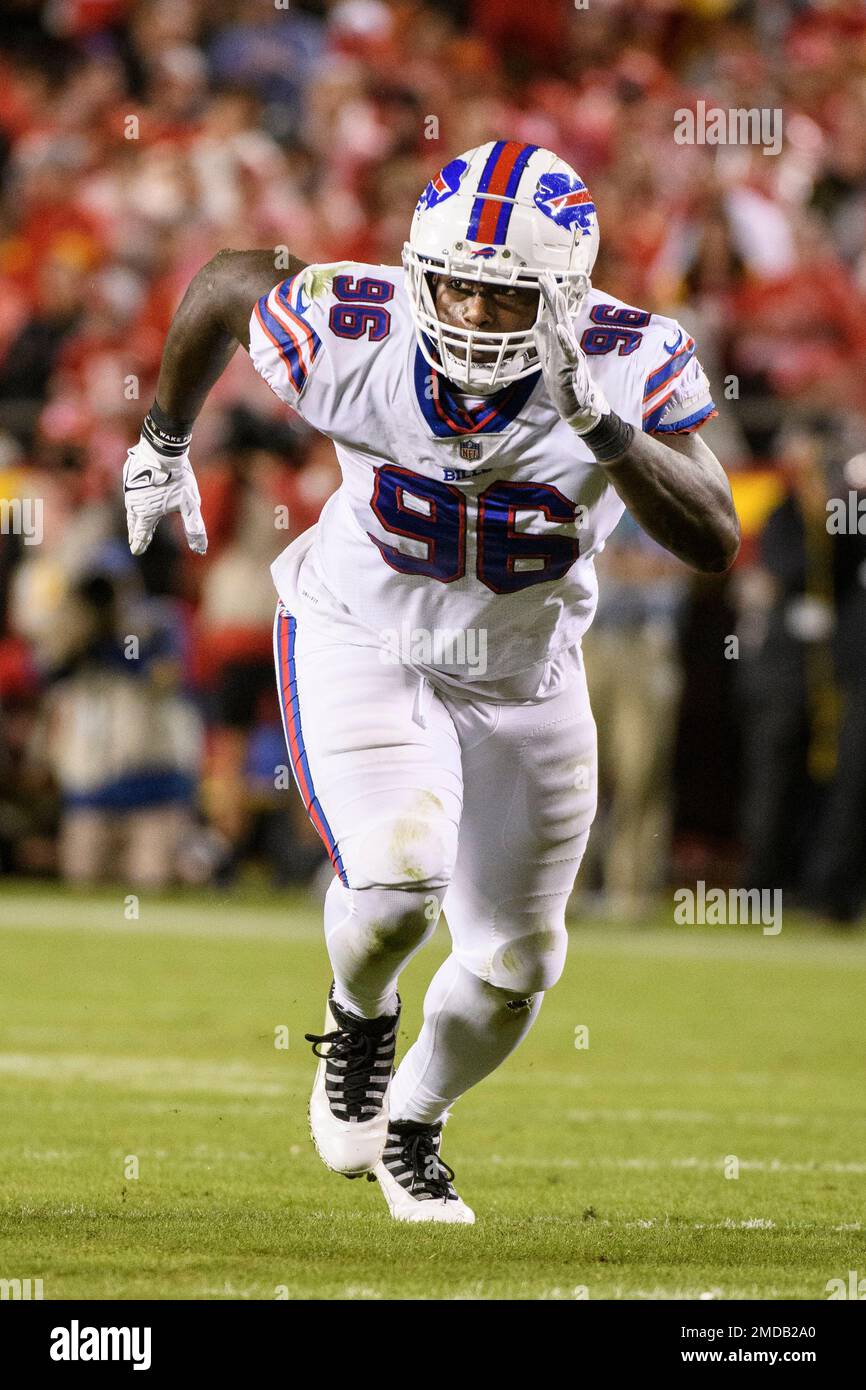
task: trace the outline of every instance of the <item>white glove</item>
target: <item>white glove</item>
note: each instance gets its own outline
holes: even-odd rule
[[[594,382],[590,374],[587,359],[577,340],[565,296],[551,272],[545,272],[539,279],[540,290],[545,302],[545,309],[534,329],[534,339],[547,391],[560,416],[581,436],[594,428],[602,417],[610,413],[611,408],[600,388]]]
[[[207,536],[200,507],[201,498],[188,453],[172,458],[161,455],[142,434],[137,445],[130,449],[123,470],[123,486],[128,528],[129,546],[134,555],[144,554],[150,544],[159,520],[168,513],[180,511],[189,549],[202,555],[207,549]]]

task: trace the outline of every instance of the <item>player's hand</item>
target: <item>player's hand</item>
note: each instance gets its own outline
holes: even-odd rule
[[[579,434],[584,434],[595,427],[603,416],[610,413],[611,408],[600,388],[594,382],[590,374],[587,359],[577,340],[565,296],[551,272],[545,272],[538,280],[545,307],[541,317],[534,329],[534,339],[547,390],[560,416]]]
[[[188,454],[170,458],[162,455],[142,436],[137,445],[130,449],[123,470],[123,484],[130,550],[135,555],[142,555],[150,544],[159,520],[169,512],[180,512],[189,549],[202,555],[207,549],[207,535],[201,511],[201,498]]]

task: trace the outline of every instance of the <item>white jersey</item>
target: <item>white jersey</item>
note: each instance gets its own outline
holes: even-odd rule
[[[540,698],[556,690],[557,659],[572,650],[592,620],[598,594],[593,560],[623,514],[623,504],[586,446],[558,416],[538,372],[475,402],[459,397],[449,382],[426,363],[417,344],[400,268],[352,263],[313,265],[274,288],[255,306],[250,325],[250,353],[256,369],[284,402],[335,443],[343,483],[327,502],[317,524],[286,549],[271,567],[278,594],[290,612],[350,628],[344,640],[372,644],[450,688],[504,700]],[[593,288],[574,323],[594,377],[616,414],[636,427],[661,434],[695,430],[715,413],[707,379],[696,358],[694,341],[675,320],[639,310]]]

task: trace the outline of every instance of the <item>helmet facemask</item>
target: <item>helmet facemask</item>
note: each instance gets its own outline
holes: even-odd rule
[[[520,380],[540,369],[534,338],[534,327],[544,310],[538,280],[544,269],[529,268],[510,248],[499,248],[494,255],[482,254],[468,242],[456,242],[450,252],[441,255],[419,254],[409,241],[405,243],[402,257],[407,276],[407,289],[420,349],[427,363],[464,390],[485,394]],[[439,276],[495,286],[534,290],[539,296],[535,320],[528,328],[503,332],[457,327],[442,322],[436,310],[434,281]],[[590,286],[589,276],[581,270],[555,274],[565,293],[570,312],[576,314]]]

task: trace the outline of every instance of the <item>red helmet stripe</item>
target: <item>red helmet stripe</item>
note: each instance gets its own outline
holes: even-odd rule
[[[480,195],[491,194],[500,197],[515,197],[517,184],[527,161],[537,147],[516,141],[502,141],[497,155],[495,146],[479,181],[478,192],[472,211],[468,233],[469,239],[494,244],[503,244],[510,213],[510,205],[491,200]]]

